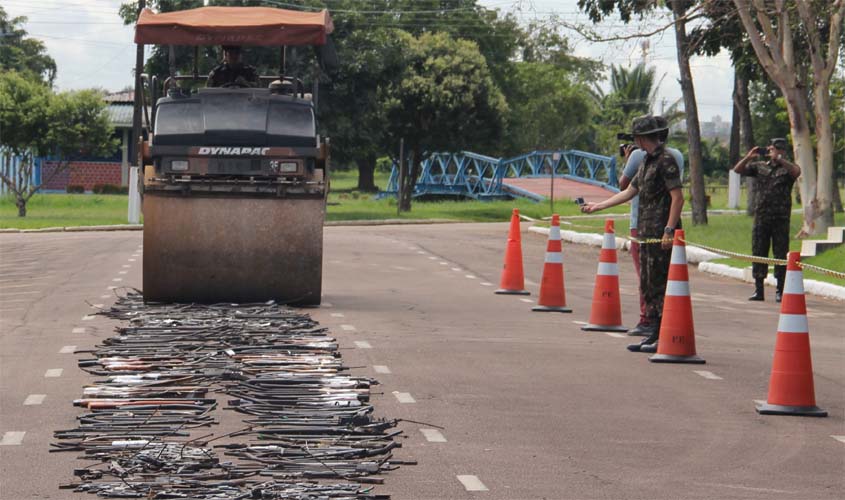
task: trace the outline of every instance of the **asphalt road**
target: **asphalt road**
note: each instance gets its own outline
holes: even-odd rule
[[[774,302],[748,303],[749,285],[690,272],[698,351],[707,365],[649,364],[646,355],[627,352],[629,339],[581,331],[578,323],[588,320],[598,250],[569,244],[564,247],[567,298],[573,314],[531,313],[542,267],[545,238],[523,232],[526,277],[532,297],[496,296],[507,224],[459,224],[428,226],[327,227],[324,260],[324,308],[308,311],[330,328],[342,345],[345,363],[380,380],[383,394],[373,397],[381,415],[412,420],[401,424],[407,435],[397,457],[420,462],[386,475],[386,484],[376,490],[399,499],[480,498],[588,498],[592,499],[757,498],[821,499],[845,496],[845,312],[842,303],[807,297],[817,403],[831,413],[826,419],[759,416],[752,401],[766,397],[779,312]],[[76,356],[65,351],[89,348],[110,335],[116,323],[99,317],[86,319],[92,304],[110,304],[115,293],[109,287],[141,286],[140,232],[0,234],[0,499],[87,498],[57,489],[80,463],[73,453],[47,453],[53,430],[72,428],[77,410],[70,405],[90,378],[76,367]],[[634,324],[637,305],[635,275],[627,252],[620,255],[624,322]]]

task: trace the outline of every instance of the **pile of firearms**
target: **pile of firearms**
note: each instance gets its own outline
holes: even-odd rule
[[[61,487],[109,498],[274,499],[383,499],[361,484],[381,484],[380,474],[410,462],[393,459],[392,451],[399,446],[397,421],[375,419],[369,397],[374,380],[350,375],[342,363],[335,340],[311,318],[275,303],[198,305],[144,304],[139,293],[131,292],[100,314],[129,323],[92,351],[93,357],[79,361],[80,368],[99,377],[74,404],[85,409],[75,429],[56,431],[52,451],[74,451],[96,464],[75,470],[78,481]],[[218,404],[243,415],[233,430],[218,424]]]

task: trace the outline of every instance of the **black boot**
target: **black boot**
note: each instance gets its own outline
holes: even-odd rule
[[[784,285],[784,283],[782,279],[778,279],[777,282],[776,294],[775,299],[776,297],[776,302],[779,303],[782,301],[782,297]]]
[[[635,344],[631,344],[627,346],[627,349],[632,352],[656,352],[656,348],[657,342],[659,338],[659,325],[655,332],[648,337],[644,339],[639,343]],[[647,350],[643,351],[644,346],[650,346],[654,345],[654,351]]]
[[[762,279],[757,279],[755,282],[755,291],[753,295],[748,298],[748,300],[753,301],[764,301],[764,283]]]

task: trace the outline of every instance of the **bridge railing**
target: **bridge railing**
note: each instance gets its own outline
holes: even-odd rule
[[[610,188],[617,188],[616,158],[575,150],[555,151],[536,151],[508,159],[496,158],[465,151],[456,153],[434,153],[422,162],[420,175],[414,187],[413,196],[433,195],[458,196],[482,199],[511,198],[514,191],[504,189],[505,178],[558,176]],[[394,164],[386,189],[379,196],[395,196],[398,191],[398,166]]]

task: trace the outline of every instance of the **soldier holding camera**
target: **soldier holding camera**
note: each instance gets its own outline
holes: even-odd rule
[[[738,174],[755,178],[755,187],[754,222],[752,232],[752,255],[767,258],[771,245],[773,257],[777,259],[785,259],[789,248],[789,232],[791,208],[791,191],[795,181],[801,174],[801,168],[786,159],[788,144],[784,138],[771,139],[769,147],[755,147],[732,169]],[[764,283],[768,270],[767,264],[753,262],[752,271],[755,282],[755,292],[748,300],[764,301]],[[786,271],[785,266],[777,265],[774,273],[777,281],[776,302],[781,302]]]
[[[581,208],[582,212],[591,213],[624,203],[639,195],[638,234],[647,239],[660,239],[662,243],[643,245],[640,249],[640,291],[645,301],[645,314],[650,326],[649,336],[640,343],[628,346],[629,350],[636,352],[656,352],[663,306],[663,301],[667,284],[674,230],[679,227],[682,208],[684,202],[681,188],[680,167],[661,141],[662,133],[667,129],[653,116],[647,115],[633,119],[632,134],[637,146],[646,152],[645,159],[629,186],[624,190],[601,202],[584,204]]]

